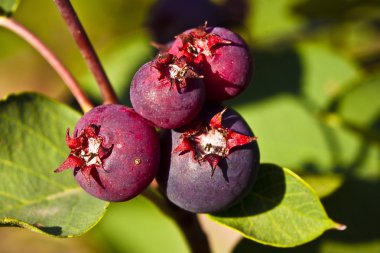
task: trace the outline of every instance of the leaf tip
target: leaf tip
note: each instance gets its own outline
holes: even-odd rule
[[[333,228],[340,231],[343,231],[347,229],[347,226],[344,224],[342,224],[334,222],[334,227]]]

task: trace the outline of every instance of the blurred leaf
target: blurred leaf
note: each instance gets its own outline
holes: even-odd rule
[[[333,163],[334,165],[333,172],[342,173],[346,174],[346,176],[354,176],[362,179],[375,180],[380,179],[380,146],[372,140],[348,128],[341,122],[340,118],[332,115],[325,120],[325,125],[326,138],[329,142],[333,153]]]
[[[295,97],[289,96],[277,96],[260,103],[243,104],[236,107],[237,111],[242,115],[251,127],[258,139],[261,156],[261,162],[281,164],[297,171],[303,170],[325,172],[331,169],[333,157],[330,151],[329,143],[325,135],[325,131],[318,119],[308,110],[300,100]]]
[[[153,58],[152,54],[153,48],[150,44],[149,37],[145,34],[140,32],[129,36],[114,43],[112,47],[108,49],[103,58],[103,64],[117,95],[123,103],[129,103],[129,85],[137,69],[145,63],[149,58]],[[83,87],[88,94],[101,102],[101,98],[99,90],[95,83],[92,75],[89,73],[82,78]]]
[[[380,147],[378,144],[372,143],[363,143],[363,150],[362,155],[363,155],[360,160],[361,163],[356,167],[356,171],[354,171],[354,175],[359,178],[367,180],[379,180],[380,178]]]
[[[143,253],[160,252],[163,248],[165,253],[191,252],[190,251],[180,229],[177,226],[174,221],[165,215],[152,203],[143,197],[139,196],[129,201],[122,203],[113,203],[108,210],[106,215],[95,229],[88,233],[96,238],[100,238],[104,240],[108,243],[108,247],[113,249],[117,253],[132,253],[136,252]]]
[[[293,14],[292,9],[295,5],[303,0],[288,0],[290,1],[276,0],[269,1],[261,0],[251,0],[252,9],[250,8],[251,12],[248,16],[247,25],[251,30],[253,36],[258,39],[271,39],[286,35],[290,33],[294,32],[301,28],[304,24],[304,19],[300,18]]]
[[[356,243],[342,242],[325,240],[321,246],[321,248],[320,253],[356,253],[360,252],[371,253],[376,253],[380,252],[380,240],[360,243]]]
[[[301,90],[302,62],[299,53],[293,48],[286,48],[288,49],[270,50],[254,50],[252,54],[254,58],[254,69],[251,81],[246,90],[234,99],[225,102],[233,107],[242,104],[251,103],[250,107],[255,103],[260,102],[264,100],[273,98],[275,96],[287,94],[297,95],[301,95]]]
[[[330,174],[326,173],[324,174],[310,174],[302,175],[302,179],[306,181],[318,194],[319,197],[322,198],[327,196],[331,194],[336,190],[343,184],[344,176],[339,174]]]
[[[246,239],[243,239],[238,243],[232,253],[249,253],[253,252],[258,253],[360,253],[376,253],[380,252],[380,241],[374,241],[359,243],[341,242],[327,239],[325,240],[319,240],[297,247],[289,249],[283,248],[275,248],[257,243]]]
[[[226,211],[211,215],[210,216],[213,220],[237,230],[246,237],[255,241],[265,244],[280,247],[291,247],[305,243],[314,239],[319,236],[326,230],[334,228],[339,229],[341,225],[334,222],[328,217],[318,197],[312,189],[300,178],[288,169],[269,164],[265,164],[260,167],[257,181],[249,194],[238,204]]]
[[[370,130],[368,129],[375,128],[380,129],[380,101],[379,97],[380,91],[380,76],[379,74],[364,80],[356,86],[350,91],[339,101],[338,108],[338,112],[342,118],[352,124],[365,130]]]
[[[10,16],[16,10],[18,5],[19,5],[20,0],[0,0],[0,15],[5,15]]]
[[[65,132],[68,127],[72,128],[80,116],[78,113],[65,106],[38,94],[26,93],[25,94],[9,96],[6,100],[0,101],[0,172],[2,181],[0,185],[0,225],[5,226],[15,226],[27,228],[34,231],[61,237],[69,237],[81,235],[95,225],[103,215],[108,204],[93,197],[84,192],[74,180],[72,173],[54,174],[54,169],[60,165],[68,155],[68,149],[65,143]]]
[[[340,94],[353,79],[358,78],[359,74],[358,70],[353,63],[339,55],[333,51],[319,45],[318,44],[304,43],[299,47],[298,51],[300,55],[302,64],[302,90],[305,95],[309,99],[319,108],[326,108],[333,98]]]

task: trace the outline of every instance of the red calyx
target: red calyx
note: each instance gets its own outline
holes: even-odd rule
[[[222,45],[231,44],[232,42],[228,40],[221,38],[220,36],[206,31],[207,26],[207,22],[201,26],[196,28],[189,33],[177,35],[182,41],[182,46],[179,50],[179,55],[184,56],[188,59],[196,64],[200,64],[204,61],[206,56],[211,56],[215,55],[215,47]]]
[[[203,76],[198,74],[193,67],[188,64],[186,57],[177,58],[177,57],[171,54],[167,53],[161,53],[156,59],[155,65],[154,67],[160,71],[160,75],[159,79],[165,84],[170,84],[170,90],[174,85],[178,90],[181,88],[187,88],[187,82],[189,78],[203,78]]]
[[[103,146],[103,137],[99,136],[100,127],[96,125],[92,124],[84,128],[78,137],[70,137],[69,133],[69,129],[67,129],[66,136],[66,144],[71,150],[69,155],[66,159],[54,172],[61,172],[67,169],[79,169],[87,179],[89,182],[92,169],[104,169],[103,164],[104,159],[110,155],[112,151],[113,145],[108,148]],[[73,136],[77,136],[76,132]]]
[[[174,149],[173,153],[178,153],[181,155],[190,151],[193,155],[193,157],[197,162],[207,161],[210,165],[212,169],[212,176],[216,167],[221,159],[227,157],[232,152],[235,147],[241,146],[249,143],[257,139],[256,137],[247,136],[236,132],[230,129],[226,128],[222,125],[222,116],[226,109],[225,109],[213,116],[208,124],[195,126],[195,129],[190,130],[183,133],[181,143]]]

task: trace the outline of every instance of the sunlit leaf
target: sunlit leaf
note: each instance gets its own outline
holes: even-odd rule
[[[302,179],[306,181],[318,194],[319,197],[322,198],[327,196],[331,194],[335,191],[343,184],[344,176],[341,174],[323,173],[325,174],[306,174],[302,175]]]
[[[259,171],[258,179],[250,193],[239,203],[233,207],[225,211],[210,216],[213,220],[232,228],[243,234],[245,237],[264,244],[280,247],[291,247],[308,242],[319,236],[325,231],[329,229],[343,229],[343,226],[332,221],[327,215],[318,197],[308,184],[288,169],[279,167],[275,165],[265,164],[260,166]]]
[[[343,97],[340,101],[338,105],[338,112],[342,118],[352,124],[365,130],[369,129],[374,128],[380,129],[380,101],[379,97],[380,91],[380,75],[376,75],[365,79],[359,83]]]
[[[320,108],[324,108],[348,86],[354,80],[360,76],[357,68],[352,62],[326,47],[324,47],[315,43],[304,43],[299,47],[298,51],[301,58],[302,69],[301,78],[302,92],[314,105]]]
[[[329,171],[332,165],[333,155],[330,151],[329,141],[322,126],[318,119],[314,116],[300,100],[292,96],[277,96],[260,103],[243,104],[236,107],[237,111],[244,117],[258,138],[261,156],[261,162],[281,164],[292,169],[297,171],[304,170]]]
[[[297,0],[286,1],[278,0],[269,1],[261,0],[257,0],[255,1],[251,0],[250,2],[252,6],[250,15],[249,14],[247,22],[253,36],[259,39],[271,39],[286,35],[292,32],[296,31],[302,27],[304,20],[300,17],[296,16],[292,11],[292,7],[293,7],[298,3],[303,1]]]
[[[80,115],[76,112],[65,106],[40,95],[25,93],[25,94],[9,96],[6,100],[0,101],[0,176],[1,180],[0,187],[0,225],[5,226],[18,226],[60,237],[69,237],[81,235],[95,225],[103,215],[108,203],[97,199],[84,192],[75,181],[71,173],[57,174],[53,172],[69,154],[65,142],[65,132],[68,127],[73,128]]]

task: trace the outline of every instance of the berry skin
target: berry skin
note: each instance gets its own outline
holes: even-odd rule
[[[222,101],[236,97],[239,94],[246,88],[252,75],[253,63],[251,55],[248,47],[241,37],[226,28],[216,27],[206,27],[207,23],[203,26],[188,30],[176,37],[168,52],[179,57],[185,56],[190,61],[194,63],[197,69],[204,77],[204,82],[206,90],[206,99],[213,101]]]
[[[122,105],[110,104],[96,107],[85,114],[78,122],[74,130],[73,138],[69,136],[69,131],[67,131],[66,142],[71,151],[68,157],[63,163],[55,172],[59,172],[73,167],[75,178],[81,187],[90,194],[98,198],[108,201],[125,201],[132,198],[140,193],[148,186],[155,176],[159,164],[160,154],[159,141],[158,136],[154,128],[146,124],[145,120],[131,109]]]
[[[230,109],[224,109],[220,106],[206,106],[200,116],[201,121],[195,121],[185,129],[165,131],[162,136],[161,140],[162,154],[161,165],[157,175],[157,181],[163,191],[171,202],[185,210],[196,213],[209,213],[224,210],[239,201],[249,191],[255,180],[259,163],[259,151],[256,139],[242,117]]]
[[[131,102],[136,112],[149,121],[153,125],[160,128],[178,128],[186,124],[196,117],[203,105],[205,100],[204,85],[202,80],[202,76],[195,72],[191,65],[186,62],[186,58],[183,57],[179,59],[169,54],[164,54],[147,63],[140,68],[135,75],[132,81],[130,91]]]

